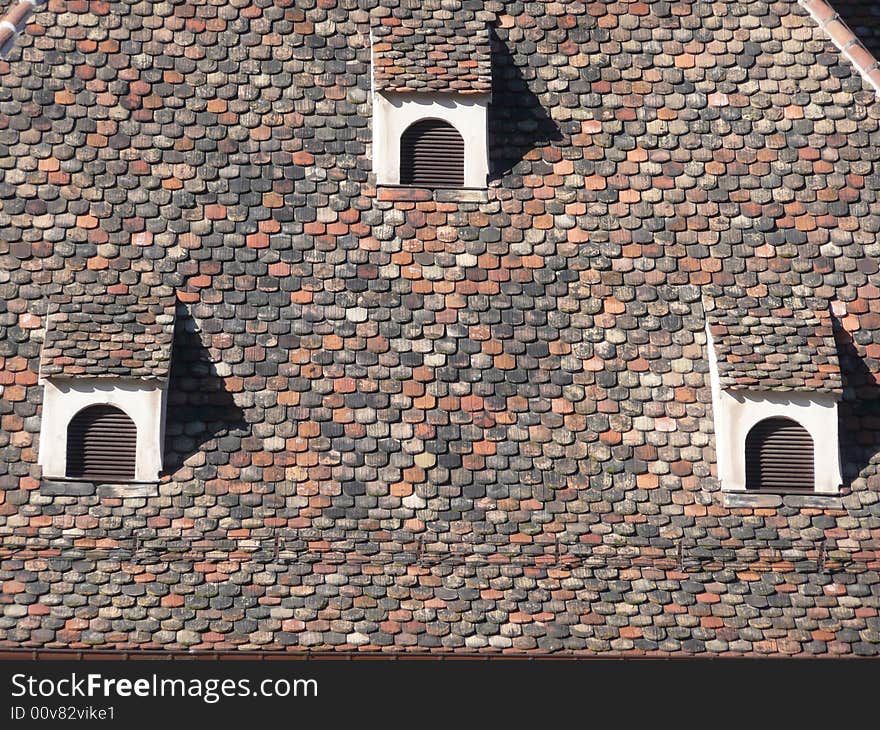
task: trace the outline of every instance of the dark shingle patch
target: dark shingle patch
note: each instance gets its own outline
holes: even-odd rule
[[[118,376],[166,380],[169,374],[175,317],[175,297],[163,291],[145,298],[132,295],[115,295],[102,291],[91,291],[80,295],[50,302],[46,336],[41,355],[41,375],[60,377],[99,377]]]

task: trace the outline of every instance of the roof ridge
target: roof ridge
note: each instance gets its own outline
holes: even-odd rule
[[[48,0],[21,0],[10,9],[0,20],[0,59],[5,59],[10,50],[14,47],[17,35],[21,33],[30,17],[40,8],[48,3]]]
[[[839,13],[827,0],[798,0],[799,4],[806,10],[843,54],[856,68],[863,77],[874,88],[875,92],[880,93],[880,62],[848,26]]]

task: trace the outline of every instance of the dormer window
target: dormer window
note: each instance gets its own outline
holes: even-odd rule
[[[772,417],[760,421],[749,430],[745,443],[746,487],[748,491],[806,490],[811,492],[815,487],[814,448],[813,439],[807,430],[792,418]]]
[[[464,140],[454,126],[442,120],[436,119],[427,119],[414,123],[402,134],[400,145],[400,184],[432,188],[441,187],[462,187],[464,183],[465,156],[464,151]]]
[[[485,23],[463,17],[443,8],[399,8],[392,17],[388,8],[380,7],[374,12],[372,28],[373,52],[373,158],[377,184],[423,188],[486,188],[488,172],[488,108],[491,92],[491,61],[489,32]]]
[[[40,376],[44,389],[39,458],[43,473],[43,487],[57,495],[80,495],[93,493],[99,484],[104,489],[121,490],[120,495],[142,496],[154,492],[162,466],[165,408],[174,328],[176,300],[171,290],[155,295],[111,295],[97,285],[94,289],[59,295],[50,299],[45,338],[41,354]]]
[[[838,442],[838,403],[843,390],[830,310],[807,310],[801,302],[781,303],[775,307],[738,307],[735,300],[706,301],[708,351],[712,391],[718,476],[723,492],[778,494],[794,493],[837,494],[842,483]]]
[[[74,416],[68,424],[66,450],[67,454],[66,477],[98,482],[134,480],[136,471],[137,443],[137,430],[135,424],[122,409],[108,405],[96,405],[85,408]]]

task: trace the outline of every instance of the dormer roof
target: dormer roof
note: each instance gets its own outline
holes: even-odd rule
[[[467,8],[473,3],[451,3],[428,0],[415,7],[401,7],[384,2],[372,14],[374,81],[377,90],[383,92],[453,92],[465,94],[486,93],[491,92],[491,58],[487,12]]]
[[[169,287],[161,287],[146,296],[131,294],[111,294],[105,289],[87,287],[83,292],[59,295],[50,299],[46,333],[41,355],[40,373],[42,377],[128,377],[166,381],[169,375],[174,328],[176,299]]]
[[[707,304],[707,321],[715,349],[721,388],[727,390],[750,390],[842,393],[842,383],[830,309],[809,309],[801,302],[790,301],[777,306],[763,306],[760,302],[719,299]]]

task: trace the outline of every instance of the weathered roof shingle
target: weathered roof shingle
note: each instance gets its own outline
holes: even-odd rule
[[[390,7],[385,3],[374,11],[372,22],[374,79],[377,90],[388,92],[454,92],[467,94],[491,92],[491,59],[489,31],[485,12],[476,12],[460,6],[450,10],[450,3],[430,2],[421,3],[420,8]]]
[[[83,294],[50,301],[46,334],[41,356],[40,372],[43,377],[129,377],[165,380],[169,375],[175,318],[175,297],[164,292],[146,297],[89,292]]]
[[[834,340],[830,310],[813,310],[795,307],[788,303],[780,307],[741,306],[732,301],[718,301],[707,305],[707,318],[716,353],[721,387],[728,390],[807,391],[841,393],[842,384],[836,345]]]

